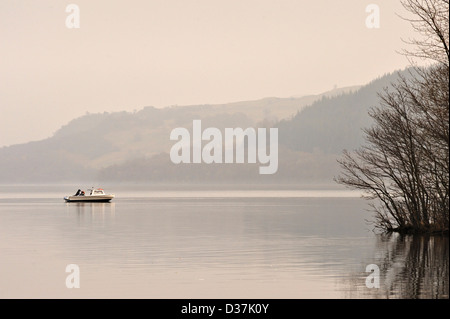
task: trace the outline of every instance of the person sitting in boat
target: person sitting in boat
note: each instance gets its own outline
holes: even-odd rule
[[[75,195],[75,196],[79,196],[81,193],[81,189],[78,189]]]
[[[80,196],[85,196],[85,192],[83,191],[81,191]]]

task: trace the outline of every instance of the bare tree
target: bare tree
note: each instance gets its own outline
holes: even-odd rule
[[[386,231],[417,232],[448,231],[449,188],[449,73],[448,36],[448,0],[408,0],[403,2],[406,9],[416,15],[417,19],[410,20],[414,28],[426,37],[413,42],[418,50],[407,54],[417,57],[424,57],[437,62],[426,68],[415,67],[408,77],[400,76],[398,82],[380,94],[380,105],[371,109],[369,115],[374,119],[374,126],[365,130],[367,144],[353,153],[344,150],[344,157],[339,162],[344,172],[335,180],[349,187],[365,191],[367,198],[373,200],[372,205],[376,213],[376,226]]]
[[[403,18],[410,22],[414,30],[418,33],[419,37],[405,42],[413,46],[412,50],[406,49],[402,52],[408,56],[434,60],[449,67],[449,26],[448,22],[449,8],[449,0],[402,0],[403,7],[414,16],[410,18]]]

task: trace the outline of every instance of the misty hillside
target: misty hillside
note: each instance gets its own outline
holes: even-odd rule
[[[331,98],[327,97],[323,97],[318,101],[298,112],[295,117],[285,120],[281,120],[277,125],[280,134],[279,138],[281,143],[290,149],[297,151],[308,152],[318,151],[328,153],[339,153],[344,149],[354,149],[361,145],[364,141],[362,132],[362,128],[369,127],[372,122],[368,114],[370,108],[379,104],[379,97],[376,92],[381,92],[393,82],[397,77],[397,73],[386,75],[375,80],[353,93],[349,94],[345,93]]]
[[[331,91],[320,95],[297,98],[268,98],[256,101],[241,102],[218,105],[177,106],[162,108],[146,107],[136,112],[122,112],[95,114],[87,114],[68,123],[46,140],[0,148],[0,183],[85,182],[128,181],[151,182],[253,181],[257,182],[316,181],[329,180],[336,171],[336,157],[343,148],[354,148],[361,144],[361,128],[370,124],[367,114],[368,107],[377,104],[377,92],[391,83],[396,75],[384,76],[361,88],[353,87]],[[259,164],[242,164],[230,165],[214,164],[176,165],[171,162],[168,154],[174,142],[169,139],[171,129],[178,127],[184,127],[190,130],[194,119],[201,119],[203,128],[216,127],[222,130],[226,127],[279,127],[279,168],[276,175],[258,175]]]
[[[363,135],[362,128],[371,126],[371,120],[368,114],[368,110],[379,103],[378,93],[388,86],[398,77],[395,73],[386,75],[353,92],[345,92],[333,97],[323,96],[291,117],[277,122],[273,126],[279,128],[279,165],[277,173],[273,175],[258,175],[259,164],[241,164],[237,165],[207,164],[174,165],[169,159],[168,151],[149,158],[137,158],[122,164],[111,166],[100,171],[100,180],[105,181],[135,181],[144,182],[153,181],[197,183],[205,182],[254,183],[292,183],[301,184],[310,183],[329,184],[333,183],[333,177],[340,173],[336,159],[340,156],[343,149],[357,149],[363,142]]]

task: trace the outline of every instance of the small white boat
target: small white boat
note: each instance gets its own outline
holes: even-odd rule
[[[95,189],[91,188],[89,194],[85,194],[85,192],[79,189],[75,195],[65,196],[64,199],[67,202],[108,202],[112,200],[115,196],[114,194],[106,194],[103,189],[99,188]]]

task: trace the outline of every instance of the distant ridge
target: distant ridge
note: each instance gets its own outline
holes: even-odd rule
[[[352,93],[357,91],[358,90],[362,87],[364,87],[361,85],[356,85],[352,86],[348,86],[339,88],[338,87],[320,94],[313,94],[305,95],[307,94],[299,95],[295,95],[291,97],[296,98],[297,98],[309,96],[315,96],[320,98],[323,96],[329,97],[333,97],[342,94]]]

